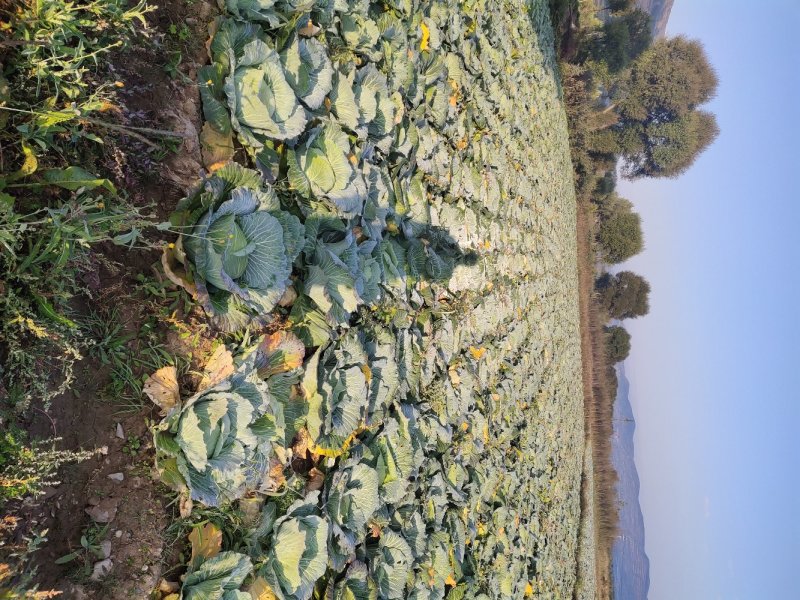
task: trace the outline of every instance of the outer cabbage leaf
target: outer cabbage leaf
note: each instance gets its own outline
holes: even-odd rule
[[[280,53],[281,60],[288,83],[293,89],[297,97],[310,109],[316,109],[320,107],[327,94],[331,91],[333,70],[324,45],[316,39],[310,39],[302,38],[298,35],[294,35]]]
[[[234,552],[222,552],[206,560],[196,569],[190,572],[186,577],[181,588],[180,600],[250,600],[252,595],[238,590],[253,568],[250,559],[246,555]]]

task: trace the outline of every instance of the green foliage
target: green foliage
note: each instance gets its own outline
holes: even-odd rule
[[[89,85],[88,76],[104,55],[114,49],[124,48],[139,25],[146,26],[145,16],[151,9],[142,1],[132,6],[125,0],[98,0],[76,3],[59,0],[24,1],[20,11],[12,14],[10,25],[13,40],[26,42],[18,47],[18,54],[7,61],[22,80],[35,83],[37,97],[40,93],[59,95],[74,99],[83,94]]]
[[[617,319],[635,318],[646,315],[649,311],[649,302],[650,284],[641,276],[629,271],[623,271],[613,275],[606,273],[597,280],[596,287],[602,305],[606,310],[610,318]]]
[[[180,600],[250,600],[250,594],[238,591],[252,570],[252,564],[249,558],[243,554],[228,551],[219,553],[202,561],[197,568],[191,569],[184,580],[181,589]]]
[[[606,337],[606,350],[609,363],[613,364],[624,360],[628,357],[631,347],[631,336],[622,326],[611,326],[604,329]]]
[[[577,507],[574,491],[580,468],[580,355],[574,273],[574,204],[564,137],[565,123],[556,83],[546,3],[426,1],[422,3],[230,0],[225,7],[240,20],[218,20],[211,48],[214,64],[200,75],[206,123],[226,142],[236,136],[257,168],[253,184],[275,193],[278,209],[302,222],[302,236],[280,304],[269,308],[248,307],[248,324],[269,323],[275,340],[260,340],[252,351],[248,329],[236,335],[248,350],[235,357],[237,376],[252,384],[261,381],[285,420],[281,437],[257,444],[268,449],[273,468],[258,481],[286,478],[279,491],[246,484],[234,495],[193,494],[198,521],[209,502],[218,503],[230,530],[224,546],[233,552],[245,549],[258,564],[248,593],[283,599],[335,598],[390,599],[521,598],[534,580],[542,594],[567,597],[571,587]],[[182,441],[180,453],[214,458],[218,447],[247,434],[238,415],[224,433],[209,421],[196,427],[212,444],[196,432]],[[177,475],[179,457],[157,439],[161,472],[181,490],[197,484]],[[210,284],[204,260],[185,252],[186,284]],[[188,418],[193,400],[174,407],[164,423]],[[229,516],[253,510],[264,494],[274,497],[248,522]],[[225,390],[226,407],[239,406],[241,393],[233,386]],[[229,167],[213,164],[202,194],[215,189],[210,180]],[[306,347],[303,353],[281,326],[288,311],[288,328]],[[551,444],[552,432],[565,430],[561,453]],[[304,365],[284,370],[286,357],[303,357]],[[187,248],[194,229],[176,244],[176,257]],[[197,399],[223,394],[214,388],[198,392]],[[225,474],[240,471],[238,460]],[[179,265],[168,263],[177,280]]]
[[[604,259],[607,263],[614,264],[623,262],[641,252],[644,246],[640,215],[634,211],[631,202],[617,196],[609,196],[602,201],[600,222],[597,235],[597,239]]]
[[[617,73],[626,67],[652,44],[651,19],[649,14],[641,10],[633,10],[605,22],[601,30],[596,37],[591,40],[588,53],[595,60],[605,62],[611,73]]]
[[[686,171],[696,159],[718,136],[719,130],[715,116],[697,108],[714,97],[718,84],[718,79],[700,43],[680,36],[655,43],[635,62],[620,84],[617,105],[621,120],[616,128],[619,148],[624,161],[623,172],[630,178],[645,177],[674,177]]]
[[[284,515],[276,520],[271,528],[271,541],[265,563],[258,573],[266,580],[279,600],[310,600],[316,582],[325,574],[327,561],[328,522],[320,516],[316,505],[318,493],[312,492],[307,497],[292,504]]]
[[[107,536],[110,524],[103,526],[96,523],[92,523],[84,529],[80,539],[80,548],[56,559],[54,562],[59,565],[69,564],[75,561],[79,561],[83,564],[80,565],[83,577],[87,578],[91,575],[93,564],[97,561],[106,558],[101,543]]]

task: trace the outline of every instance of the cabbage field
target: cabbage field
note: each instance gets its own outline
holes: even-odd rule
[[[158,473],[178,494],[184,516],[214,507],[237,514],[235,531],[208,524],[192,532],[193,555],[179,591],[163,598],[325,600],[505,598],[571,598],[575,584],[584,439],[575,236],[575,204],[565,118],[561,102],[547,3],[542,0],[225,0],[225,15],[211,25],[210,63],[198,73],[205,122],[200,139],[208,175],[179,205],[167,227],[178,233],[162,260],[169,278],[191,294],[227,344],[216,349],[196,390],[181,395],[173,367],[162,369],[149,378],[144,391],[161,407],[163,420],[154,427]]]

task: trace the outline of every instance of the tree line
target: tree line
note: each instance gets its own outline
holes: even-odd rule
[[[718,78],[700,42],[681,36],[653,40],[650,14],[637,8],[634,0],[607,0],[605,8],[588,11],[574,0],[551,0],[552,13],[559,37],[563,90],[570,130],[572,158],[578,199],[590,203],[595,219],[595,250],[602,265],[595,284],[597,297],[610,322],[640,317],[648,313],[650,285],[641,275],[628,271],[609,273],[607,268],[624,262],[641,252],[645,246],[640,219],[631,202],[615,193],[618,173],[626,179],[676,177],[685,172],[720,134],[715,115],[703,108],[717,94]],[[630,336],[622,325],[609,325],[605,329],[607,355],[612,364],[628,357],[631,345]]]

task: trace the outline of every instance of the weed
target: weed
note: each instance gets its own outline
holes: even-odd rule
[[[93,522],[84,528],[80,541],[80,548],[65,555],[55,560],[55,564],[64,565],[78,560],[80,564],[81,574],[84,578],[89,576],[92,571],[92,565],[97,560],[105,558],[105,554],[101,544],[105,539],[110,528],[110,524],[101,527],[99,524]]]
[[[142,440],[137,436],[130,436],[127,440],[125,445],[123,446],[122,451],[125,454],[133,458],[138,454],[142,446]]]
[[[47,486],[55,486],[60,483],[55,477],[56,472],[64,464],[86,460],[92,457],[95,453],[91,451],[80,451],[56,450],[55,445],[61,438],[28,443],[22,430],[11,424],[0,436],[0,507],[8,500],[40,495]]]
[[[42,591],[38,590],[38,586],[33,583],[38,569],[31,563],[32,556],[46,540],[47,530],[33,532],[31,536],[22,536],[21,543],[17,538],[15,531],[20,522],[18,518],[7,515],[0,520],[0,597],[4,600],[43,600],[58,596],[62,593],[54,590]]]
[[[176,39],[182,42],[188,41],[191,37],[191,31],[189,27],[184,23],[179,26],[173,23],[169,27],[169,33]]]

